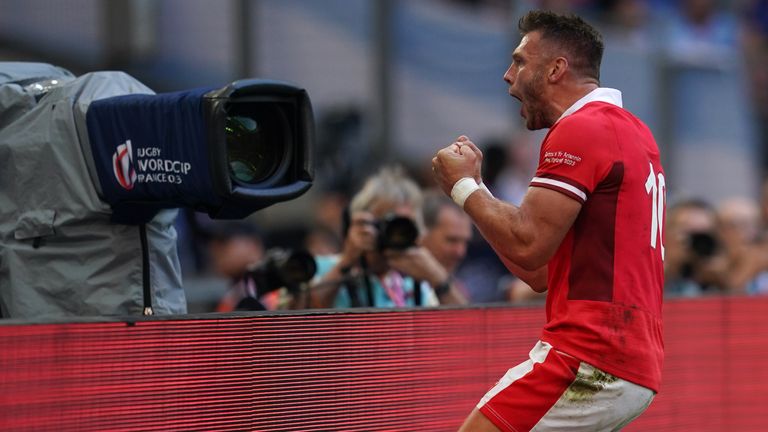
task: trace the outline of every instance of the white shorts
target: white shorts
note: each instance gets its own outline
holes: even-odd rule
[[[649,406],[655,395],[653,391],[604,372],[567,354],[557,351],[548,343],[539,341],[531,351],[528,360],[509,370],[493,388],[478,403],[477,408],[502,431],[509,432],[544,431],[618,431],[637,417]]]

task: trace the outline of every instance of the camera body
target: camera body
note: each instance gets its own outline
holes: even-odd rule
[[[311,186],[313,178],[312,160],[313,116],[306,91],[288,84],[261,80],[243,80],[218,88],[208,88],[158,95],[133,77],[121,72],[95,72],[76,77],[65,70],[48,64],[0,62],[0,209],[0,316],[7,318],[28,318],[98,315],[178,314],[186,312],[174,225],[178,206],[206,212],[215,218],[241,218],[271,204],[299,196]]]
[[[706,259],[716,255],[719,250],[720,246],[718,239],[710,233],[706,232],[694,232],[689,234],[688,243],[691,253],[698,259]]]
[[[189,207],[204,212],[217,219],[239,219],[272,204],[297,197],[310,188],[313,178],[311,144],[313,137],[313,125],[311,107],[306,92],[289,84],[266,80],[240,80],[219,89],[205,88],[165,94],[130,94],[91,101],[86,112],[87,137],[81,134],[80,140],[91,152],[102,197],[112,206],[114,222],[133,224],[145,223],[161,208]]]

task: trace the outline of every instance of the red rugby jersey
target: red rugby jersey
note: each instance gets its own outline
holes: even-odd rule
[[[548,188],[562,193],[582,203],[579,215],[548,265],[547,321],[541,338],[559,350],[572,355],[618,377],[657,391],[660,384],[663,355],[662,324],[663,270],[663,226],[665,210],[665,183],[658,148],[650,131],[640,120],[620,106],[620,92],[601,88],[581,100],[552,127],[542,143],[539,165],[531,186]]]

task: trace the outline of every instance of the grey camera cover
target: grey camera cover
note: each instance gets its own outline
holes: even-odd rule
[[[108,315],[140,315],[144,308],[140,227],[110,223],[111,209],[100,196],[85,128],[85,114],[91,101],[114,96],[137,93],[154,94],[149,88],[123,72],[98,72],[75,77],[67,71],[49,64],[0,62],[0,310],[4,318],[26,318]],[[151,301],[155,314],[178,314],[187,312],[176,245],[176,233],[173,224],[178,210],[163,210],[146,226],[150,263]]]

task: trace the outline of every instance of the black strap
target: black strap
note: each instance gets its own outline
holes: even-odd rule
[[[414,305],[417,306],[422,306],[422,292],[421,287],[422,281],[414,279],[414,289],[413,293],[414,299]]]
[[[374,301],[373,290],[373,286],[371,280],[371,276],[368,269],[367,261],[363,255],[360,259],[360,263],[362,271],[363,280],[365,284],[366,291],[367,307],[375,307]]]
[[[146,224],[139,225],[142,256],[142,277],[143,299],[143,306],[144,306],[142,314],[145,316],[149,316],[154,314],[152,306],[152,299],[150,273],[150,260]]]
[[[351,307],[362,307],[358,294],[358,285],[356,282],[354,277],[346,275],[343,283],[344,287],[347,291],[350,298],[350,303]]]

